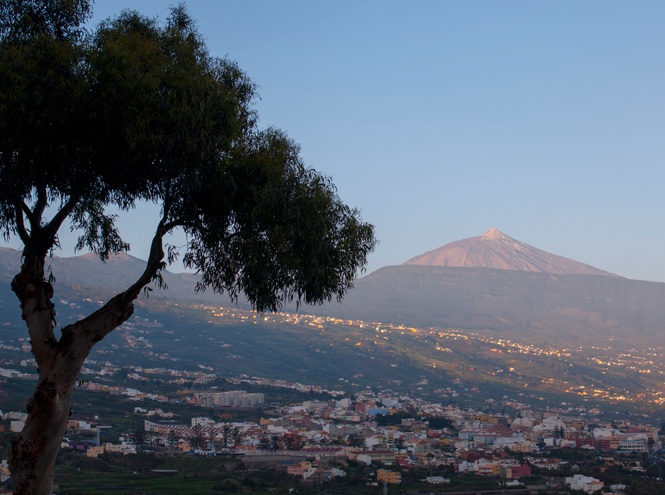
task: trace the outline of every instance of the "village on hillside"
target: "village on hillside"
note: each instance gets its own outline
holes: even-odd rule
[[[71,420],[62,447],[64,451],[91,458],[152,452],[165,456],[212,456],[239,458],[247,469],[258,471],[284,471],[294,486],[326,483],[348,477],[351,465],[365,466],[371,471],[363,471],[362,482],[366,487],[409,483],[409,472],[427,471],[428,475],[416,481],[424,484],[449,486],[462,476],[492,479],[495,487],[534,489],[582,490],[587,493],[624,493],[625,483],[606,484],[602,474],[618,471],[629,476],[643,477],[654,463],[651,453],[660,448],[659,430],[651,426],[627,422],[606,423],[597,421],[593,414],[581,407],[535,411],[523,404],[506,398],[502,403],[503,413],[491,413],[434,403],[395,394],[367,392],[332,400],[309,401],[277,407],[264,404],[264,395],[234,390],[224,392],[200,393],[190,398],[192,406],[217,407],[218,416],[175,417],[159,408],[136,406],[133,412],[144,420],[138,429],[118,435],[118,442],[104,441],[105,432],[120,426],[106,422]],[[266,414],[257,421],[233,421],[234,411],[259,407]],[[21,431],[25,413],[9,412],[2,416],[12,431]],[[10,475],[7,463],[2,461],[2,481],[6,482]],[[250,381],[249,377],[239,377],[236,382]],[[303,387],[298,383],[281,386]]]

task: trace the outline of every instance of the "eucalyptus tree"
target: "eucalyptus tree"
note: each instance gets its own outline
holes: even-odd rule
[[[66,426],[78,372],[93,346],[131,316],[136,298],[153,283],[161,284],[160,272],[179,254],[163,242],[165,234],[183,228],[188,240],[183,262],[200,273],[199,291],[208,288],[235,298],[242,292],[258,311],[275,311],[288,301],[316,304],[336,298],[341,301],[375,245],[373,227],[360,219],[359,212],[341,202],[330,179],[303,165],[298,146],[279,129],[259,129],[254,105],[256,86],[233,61],[212,57],[183,6],[174,7],[164,24],[128,10],[87,32],[84,27],[91,14],[90,0],[0,0],[0,229],[6,238],[18,236],[23,243],[22,268],[10,284],[19,300],[40,376],[34,394],[27,404],[28,417],[23,431],[14,438],[9,462],[17,494],[52,494],[54,463]],[[116,227],[112,208],[129,211],[140,201],[151,201],[162,206],[144,271],[137,274],[135,282],[90,315],[62,329],[61,338],[55,338],[56,310],[53,300],[56,273],[45,272],[47,256],[58,248],[58,232],[67,227],[80,233],[77,248],[96,252],[102,260],[129,249]]]

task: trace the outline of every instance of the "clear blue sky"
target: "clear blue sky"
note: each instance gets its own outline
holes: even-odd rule
[[[282,128],[301,145],[306,163],[333,177],[343,201],[360,208],[364,219],[376,225],[380,245],[370,259],[369,271],[398,263],[454,240],[479,235],[493,227],[530,245],[632,278],[665,282],[665,1],[616,2],[608,1],[457,1],[408,2],[368,1],[300,2],[200,0],[186,3],[213,55],[235,59],[260,87],[261,101],[256,102],[262,125]],[[96,0],[95,22],[129,8],[164,19],[172,2],[156,0]],[[145,258],[156,219],[145,207],[139,217],[120,222],[135,255]],[[70,256],[73,242],[64,235],[62,256]]]

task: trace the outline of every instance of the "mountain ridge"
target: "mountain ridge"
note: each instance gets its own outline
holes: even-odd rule
[[[112,293],[124,291],[131,286],[145,269],[146,261],[126,253],[112,255],[103,263],[95,253],[87,253],[82,255],[70,257],[52,257],[46,259],[46,268],[51,270],[55,280],[54,287],[57,295],[59,287],[100,289],[106,293]],[[185,299],[202,303],[229,303],[228,297],[215,294],[211,291],[196,293],[196,286],[199,276],[193,273],[174,273],[164,269],[163,276],[168,288],[167,290],[154,290],[150,293],[150,297],[169,299]],[[9,248],[0,247],[0,277],[11,280],[20,270],[21,264],[20,259],[22,251]],[[147,286],[152,287],[153,283]]]
[[[455,328],[499,332],[504,335],[540,337],[554,341],[617,336],[654,339],[661,342],[665,333],[665,284],[602,275],[576,274],[559,274],[480,267],[458,267],[403,264],[381,268],[355,282],[355,287],[348,292],[342,304],[332,303],[301,308],[299,312],[338,318],[400,324],[415,327]],[[143,270],[145,262],[129,255],[112,257],[105,265],[91,254],[69,258],[53,258],[51,264],[56,281],[55,286],[56,298],[68,292],[89,293],[89,297],[107,298],[113,292],[125,290]],[[227,295],[194,292],[198,275],[165,273],[164,277],[169,290],[153,290],[149,300],[187,300],[201,304],[210,304],[228,307],[233,305]],[[20,251],[0,248],[0,282],[8,284],[20,268]],[[294,303],[285,307],[286,312],[297,311]],[[248,303],[241,297],[238,305],[249,309]]]

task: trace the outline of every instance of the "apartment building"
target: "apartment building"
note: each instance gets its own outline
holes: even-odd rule
[[[391,484],[401,484],[401,474],[396,472],[379,469],[377,472],[377,481],[381,482],[385,481]]]
[[[194,394],[196,404],[206,407],[212,407],[216,406],[223,407],[257,407],[265,403],[264,393],[248,393],[245,391],[235,390],[237,391],[215,392],[202,392]]]

